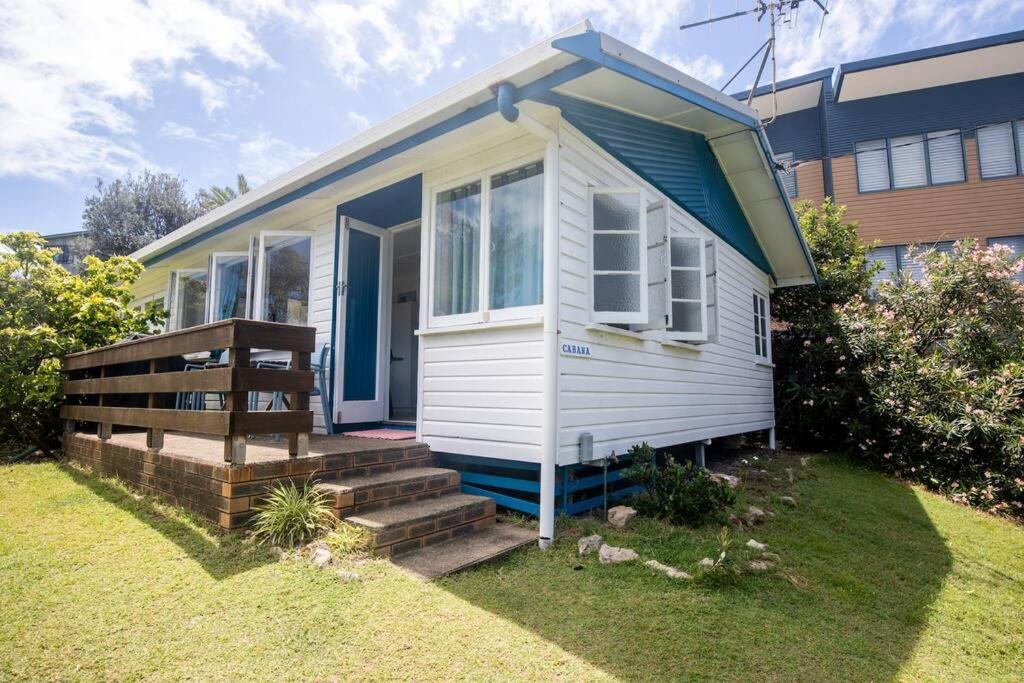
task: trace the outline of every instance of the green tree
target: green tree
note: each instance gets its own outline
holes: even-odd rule
[[[83,214],[83,226],[87,232],[92,253],[102,258],[118,255],[127,255],[193,220],[201,213],[196,203],[188,198],[183,178],[166,173],[152,173],[147,170],[140,176],[129,175],[108,184],[97,180],[96,194],[86,198]]]
[[[65,354],[109,344],[132,334],[146,331],[163,319],[165,313],[153,305],[141,310],[131,309],[132,294],[130,287],[143,270],[141,264],[127,257],[114,257],[104,261],[92,256],[85,257],[83,271],[77,275],[69,273],[54,261],[55,248],[46,248],[43,238],[36,233],[18,232],[0,236],[0,244],[10,252],[0,253],[0,416],[0,448],[6,449],[33,446],[48,453],[55,445],[59,424],[59,407],[63,399],[59,360]]]
[[[857,418],[864,390],[839,321],[839,308],[857,297],[866,297],[877,266],[870,265],[867,259],[868,248],[858,236],[856,224],[844,220],[845,209],[828,198],[818,206],[804,201],[795,207],[802,231],[818,271],[819,285],[787,288],[776,291],[771,301],[773,324],[773,351],[777,424],[781,437],[791,445],[803,447],[835,446]]]
[[[203,213],[207,212],[224,204],[248,192],[251,189],[244,174],[237,174],[236,185],[234,188],[228,185],[222,187],[213,185],[208,188],[201,189],[197,194],[196,201],[198,205]]]

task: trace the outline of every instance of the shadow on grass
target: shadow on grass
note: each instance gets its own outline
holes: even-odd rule
[[[522,626],[609,673],[627,679],[710,679],[881,680],[894,678],[910,657],[928,621],[929,612],[952,565],[952,556],[913,491],[896,482],[836,460],[817,462],[806,478],[769,494],[763,503],[747,490],[741,504],[753,503],[776,510],[778,517],[746,534],[735,534],[736,546],[754,536],[783,557],[778,574],[740,577],[734,583],[680,582],[655,574],[641,564],[601,566],[594,557],[577,557],[576,536],[600,532],[609,544],[635,548],[643,559],[651,558],[695,572],[698,559],[717,553],[716,528],[688,531],[648,520],[623,533],[588,521],[567,520],[553,550],[543,555],[535,550],[521,551],[503,563],[446,579],[439,584],[464,600]],[[773,495],[797,494],[800,507],[791,511],[780,505]],[[798,463],[776,462],[778,470]]]
[[[162,509],[164,505],[151,496],[139,493],[134,494],[95,473],[64,463],[59,466],[77,483],[85,487],[105,501],[128,512],[175,544],[202,567],[214,579],[221,580],[250,570],[274,561],[264,549],[245,542],[238,534],[223,531],[182,508],[176,508],[170,513]]]

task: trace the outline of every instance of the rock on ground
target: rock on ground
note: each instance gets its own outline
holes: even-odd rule
[[[578,551],[579,555],[587,555],[599,549],[603,543],[603,538],[599,535],[595,534],[578,539]]]
[[[351,582],[359,581],[360,577],[358,573],[352,572],[343,571],[339,571],[335,573],[339,580],[346,583]]]
[[[327,548],[322,547],[316,549],[311,559],[312,563],[319,569],[324,569],[332,562],[332,556],[330,552]]]
[[[774,563],[764,560],[751,560],[748,565],[750,570],[754,572],[764,572],[769,571],[774,568]]]
[[[739,485],[740,481],[739,477],[723,473],[711,472],[708,477],[713,481],[720,484],[724,484],[734,489]]]
[[[699,566],[705,569],[710,569],[714,567],[715,563],[710,557],[706,557],[701,560],[698,563]]]
[[[616,506],[608,509],[608,523],[617,528],[623,528],[636,517],[637,511],[631,507],[625,506]]]
[[[791,496],[783,496],[779,498],[783,503],[790,507],[796,507],[797,504],[795,499]]]
[[[639,556],[634,550],[626,548],[620,548],[602,544],[599,550],[599,559],[602,564],[611,564],[637,560]]]
[[[689,580],[693,578],[691,575],[686,572],[670,566],[661,563],[655,560],[648,560],[645,565],[656,571],[660,572],[672,578],[684,580]]]
[[[760,559],[768,561],[777,563],[781,561],[780,556],[775,553],[766,551],[761,554]]]
[[[793,469],[791,468],[786,468],[785,471],[787,475],[788,479],[790,483],[794,483],[795,479],[795,474]]]
[[[747,525],[752,526],[763,522],[765,517],[765,512],[759,508],[750,505],[746,514],[744,520]]]
[[[806,467],[810,461],[810,457],[809,456],[805,456],[800,458],[800,462],[801,466]]]
[[[753,539],[749,539],[746,544],[747,547],[759,552],[767,550],[767,545],[763,543],[757,541]]]

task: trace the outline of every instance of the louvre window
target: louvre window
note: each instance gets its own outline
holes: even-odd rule
[[[960,182],[965,181],[962,139],[959,129],[940,131],[928,133],[927,142],[929,166],[932,184],[940,184]]]
[[[893,137],[889,142],[892,164],[892,177],[893,187],[898,189],[923,186],[927,184],[927,170],[925,156],[924,137],[920,135]]]
[[[1009,247],[1018,259],[1024,259],[1024,235],[1019,236],[1015,236],[991,238],[987,241],[990,246],[1003,245]],[[1024,268],[1013,277],[1019,281],[1024,282]]]
[[[913,250],[913,255],[909,246],[903,245],[896,247],[899,271],[909,273],[911,278],[915,280],[920,280],[923,276],[923,266],[919,258],[924,252],[933,249],[941,253],[952,253],[954,242],[940,242],[930,245],[917,245]]]
[[[1014,175],[1018,173],[1015,153],[1013,127],[1010,122],[979,127],[977,132],[981,177],[987,179]]]
[[[868,254],[868,261],[870,265],[881,262],[882,266],[872,277],[873,287],[877,287],[880,283],[891,279],[898,271],[897,248],[894,246],[885,246],[871,249]]]
[[[886,141],[882,139],[857,143],[855,147],[858,185],[859,192],[867,192],[889,189],[889,176],[888,157]]]

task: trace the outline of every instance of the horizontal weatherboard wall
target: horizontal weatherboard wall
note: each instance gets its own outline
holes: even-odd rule
[[[797,160],[812,159],[820,159],[822,155],[818,108],[813,108],[779,116],[771,123],[767,125],[765,129],[774,153],[793,152]]]

